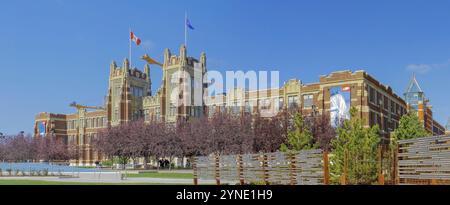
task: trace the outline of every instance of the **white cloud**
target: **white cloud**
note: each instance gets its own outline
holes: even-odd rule
[[[410,64],[406,66],[406,70],[420,74],[425,74],[433,70],[439,69],[446,68],[450,66],[450,60],[448,60],[448,61],[444,63],[432,64]]]
[[[428,73],[431,69],[432,71],[432,67],[431,65],[423,64],[411,64],[409,65],[405,68],[409,71],[421,74],[423,74]]]

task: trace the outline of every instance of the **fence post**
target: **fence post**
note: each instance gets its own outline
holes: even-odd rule
[[[215,154],[214,153],[215,163],[215,171],[216,185],[220,185],[220,168],[219,159],[219,155]]]
[[[438,183],[437,184],[437,179],[431,179],[431,181],[430,185],[437,185]]]
[[[325,185],[329,185],[329,162],[328,153],[329,152],[325,151],[323,153],[323,161],[324,165],[323,163],[324,175],[324,183]]]
[[[262,162],[263,170],[263,179],[265,184],[268,185],[269,185],[269,179],[267,167],[268,167],[267,160],[267,155],[263,153],[263,164]]]
[[[243,164],[242,155],[238,154],[240,155],[237,155],[238,159],[238,175],[240,183],[240,185],[245,185],[244,177],[243,175],[244,169]]]
[[[287,153],[290,163],[290,183],[291,185],[295,185],[297,184],[296,167],[295,162],[296,164],[296,158],[294,153],[290,152]]]
[[[393,156],[394,154],[393,159],[394,157],[393,162],[393,172],[394,184],[397,185],[399,184],[399,171],[398,173],[399,168],[398,161],[399,145],[396,145],[396,146],[393,151]]]
[[[198,185],[198,177],[197,162],[196,157],[193,157],[193,161],[192,159],[193,163],[192,162],[193,170],[193,178],[194,176],[193,181],[194,185]]]
[[[382,157],[382,149],[381,145],[379,145],[377,151],[378,171],[378,185],[384,185],[384,178],[382,163],[383,158]]]

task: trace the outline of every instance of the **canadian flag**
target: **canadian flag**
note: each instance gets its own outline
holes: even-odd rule
[[[138,47],[141,43],[141,39],[138,37],[132,32],[130,32],[130,39],[136,43],[137,46],[138,44]]]
[[[348,86],[344,87],[343,86],[342,91],[350,91],[350,87]]]

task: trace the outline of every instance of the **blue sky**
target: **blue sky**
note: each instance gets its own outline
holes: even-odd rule
[[[40,112],[70,113],[75,111],[67,105],[73,101],[90,105],[101,105],[107,92],[109,65],[112,60],[117,60],[119,65],[128,54],[128,31],[130,26],[143,41],[143,46],[133,49],[135,65],[142,69],[143,63],[136,58],[146,52],[161,61],[164,48],[169,48],[176,53],[184,40],[184,15],[187,10],[192,24],[197,29],[189,33],[188,54],[197,57],[203,51],[207,52],[209,70],[279,70],[281,82],[296,77],[306,83],[318,81],[320,75],[339,70],[348,69],[355,70],[364,69],[383,83],[392,86],[399,95],[406,89],[412,71],[416,72],[419,82],[431,101],[436,119],[444,125],[450,115],[449,75],[450,70],[450,1],[417,1],[411,0],[399,1],[325,1],[313,0],[309,1],[269,0],[251,1],[237,0],[197,1],[166,1],[55,0],[25,1],[0,1],[0,63],[0,132],[13,134],[21,131],[32,132],[34,115]],[[160,85],[161,72],[156,67],[152,71],[153,89]]]

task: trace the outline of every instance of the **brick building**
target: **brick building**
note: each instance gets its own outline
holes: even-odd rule
[[[318,82],[306,84],[296,79],[289,80],[276,89],[246,90],[239,88],[233,90],[225,94],[208,95],[207,85],[202,82],[207,73],[206,64],[206,54],[202,53],[199,59],[188,57],[186,47],[181,45],[178,56],[173,55],[169,49],[164,50],[164,61],[162,65],[163,76],[162,83],[155,94],[151,93],[150,66],[145,64],[143,71],[130,67],[129,62],[126,58],[120,68],[113,61],[110,66],[109,83],[104,107],[75,106],[78,112],[71,114],[38,113],[35,120],[35,135],[53,135],[78,147],[78,158],[70,161],[74,165],[91,165],[102,159],[101,155],[93,150],[90,143],[99,131],[109,126],[114,126],[141,118],[150,123],[155,120],[173,123],[180,119],[187,119],[226,111],[237,114],[245,112],[254,114],[255,112],[270,114],[285,108],[297,107],[304,115],[310,115],[314,113],[323,113],[330,114],[332,125],[337,126],[342,118],[349,118],[349,110],[351,106],[356,108],[366,127],[379,124],[382,138],[386,143],[389,138],[389,134],[398,127],[401,116],[407,113],[409,107],[416,107],[412,102],[408,103],[400,97],[388,86],[381,83],[365,71],[340,71],[321,76]],[[424,113],[422,119],[426,128],[441,133],[441,128],[432,118],[431,107],[425,106],[427,110],[423,112],[419,102],[417,106],[419,113]]]

